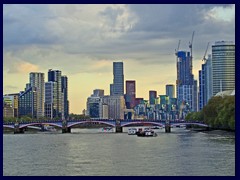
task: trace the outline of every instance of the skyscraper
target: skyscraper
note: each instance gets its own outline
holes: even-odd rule
[[[208,55],[208,57],[204,63],[203,65],[202,63],[202,68],[199,72],[199,86],[198,103],[198,107],[200,111],[208,102],[208,101],[212,96],[212,72],[211,65],[212,67],[211,59],[211,55]]]
[[[57,101],[57,88],[56,90],[57,86],[56,87],[57,83],[58,82],[55,82],[49,81],[51,82],[46,82],[45,85],[45,117],[47,117],[51,119],[55,118],[56,117]]]
[[[217,93],[221,91],[234,90],[235,88],[235,43],[234,43],[230,41],[218,41],[213,45],[212,46],[212,86],[213,96],[217,94]]]
[[[113,62],[113,73],[114,77],[113,82],[113,95],[118,95],[123,96],[124,94],[124,81],[123,66],[123,62]]]
[[[170,84],[166,85],[166,95],[170,97],[168,98],[175,98],[175,86],[173,84]]]
[[[62,117],[63,109],[63,101],[62,94],[63,96],[62,89],[62,84],[61,75],[61,71],[57,70],[55,70],[49,69],[48,74],[48,82],[53,81],[51,82],[56,82],[56,93],[53,94],[56,94],[56,109],[53,110],[56,112],[56,116],[54,117]]]
[[[45,93],[45,86],[44,77],[44,73],[32,72],[30,74],[30,85],[31,87],[35,87],[36,88],[37,100],[37,118],[42,117],[44,117],[44,113],[45,107],[44,109]]]
[[[149,101],[150,105],[151,105],[155,104],[155,100],[157,97],[157,91],[151,90],[149,92]]]
[[[67,76],[61,76],[62,89],[63,97],[63,106],[64,118],[68,118],[69,114],[69,108],[68,93],[68,80]]]
[[[126,81],[126,98],[125,98],[127,109],[134,108],[135,105],[136,91],[135,81],[133,80],[130,80]]]
[[[192,63],[192,59],[190,55],[190,52],[182,51],[178,51],[177,54],[177,79],[176,83],[177,87],[177,95],[178,103],[180,107],[180,112],[183,108],[185,112],[194,111],[198,110],[197,109],[197,85],[195,80],[194,82],[194,78],[192,72],[192,66],[191,68]]]

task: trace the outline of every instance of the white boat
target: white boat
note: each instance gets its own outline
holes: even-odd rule
[[[137,131],[137,129],[135,128],[129,128],[128,131],[128,135],[136,135]]]
[[[44,125],[44,131],[55,132],[57,131],[55,127],[53,126],[48,125]]]
[[[144,131],[140,130],[141,131],[137,131],[136,135],[137,133],[137,136],[148,137],[154,137],[158,135],[152,130],[148,128],[145,128]]]

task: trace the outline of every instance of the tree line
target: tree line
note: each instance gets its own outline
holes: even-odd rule
[[[211,126],[211,128],[218,129],[231,130],[235,131],[235,96],[215,96],[211,98],[206,106],[204,106],[202,110],[198,112],[194,112],[188,113],[185,119],[187,121],[202,121]]]

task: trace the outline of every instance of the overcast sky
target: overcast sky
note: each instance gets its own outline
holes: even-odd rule
[[[165,94],[165,84],[176,84],[176,58],[174,54],[180,40],[180,50],[189,51],[188,45],[192,37],[192,32],[196,31],[193,42],[193,68],[194,78],[198,80],[198,72],[201,67],[202,60],[208,41],[212,44],[218,40],[235,41],[235,5],[221,5],[199,4],[189,5],[185,4],[179,5],[165,4],[139,5],[135,4],[129,5],[86,5],[26,5],[22,4],[16,5],[4,4],[3,9],[3,72],[4,94],[18,92],[24,90],[25,86],[29,81],[29,72],[44,72],[46,82],[48,69],[61,70],[63,75],[67,75],[69,82],[69,90],[70,112],[80,114],[86,107],[86,101],[94,89],[105,89],[105,94],[109,94],[109,87],[113,80],[113,61],[124,61],[124,80],[136,80],[136,96],[148,99],[148,90],[156,90],[159,94]],[[210,47],[207,53],[212,53]]]

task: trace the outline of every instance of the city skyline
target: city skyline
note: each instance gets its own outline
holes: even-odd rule
[[[156,90],[158,95],[165,95],[165,84],[176,84],[177,75],[176,70],[176,58],[174,53],[180,38],[180,50],[189,51],[188,44],[191,39],[192,32],[196,31],[193,43],[193,75],[198,81],[198,72],[201,68],[202,60],[208,41],[212,43],[220,40],[235,41],[235,6],[209,5],[3,5],[3,41],[4,61],[3,66],[4,94],[16,93],[23,90],[28,81],[30,72],[43,72],[46,78],[48,69],[54,69],[62,71],[68,78],[68,92],[70,113],[82,114],[82,109],[86,109],[86,103],[87,99],[94,89],[103,89],[106,95],[110,94],[109,86],[113,81],[112,63],[119,61],[124,62],[124,85],[127,80],[136,80],[136,98],[148,99],[149,90]],[[176,16],[176,10],[182,16]],[[212,53],[210,47],[207,54]],[[191,16],[184,17],[191,12]]]

